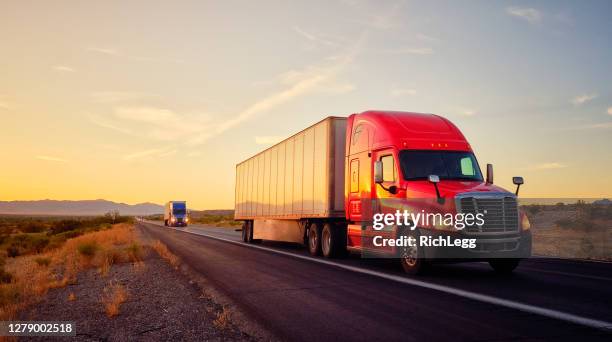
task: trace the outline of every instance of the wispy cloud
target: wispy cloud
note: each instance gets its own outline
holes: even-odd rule
[[[90,94],[91,97],[94,102],[103,103],[112,103],[128,101],[135,100],[141,100],[147,98],[159,97],[157,95],[140,92],[133,92],[111,91],[97,91]]]
[[[590,101],[594,99],[599,95],[595,94],[584,94],[574,97],[571,101],[571,103],[575,105],[580,105]]]
[[[41,160],[53,162],[60,162],[65,163],[63,162],[68,162],[68,160],[62,158],[51,156],[43,155],[39,155],[34,158]]]
[[[438,42],[441,40],[437,38],[423,33],[417,33],[416,35],[416,39],[424,42],[433,43]]]
[[[391,49],[383,50],[384,53],[395,54],[402,54],[423,55],[430,55],[434,53],[433,49],[429,47],[407,47],[405,48]]]
[[[523,7],[506,7],[506,13],[512,16],[519,18],[528,22],[532,24],[539,23],[542,18],[541,12],[533,8]]]
[[[475,109],[467,108],[458,108],[455,112],[457,115],[465,117],[471,117],[477,115],[477,111]]]
[[[564,164],[556,162],[549,162],[545,163],[542,163],[529,166],[523,169],[538,170],[545,170],[560,169],[568,167],[566,164]]]
[[[150,57],[127,54],[114,48],[102,47],[88,47],[87,50],[93,52],[110,56],[115,56],[137,61],[146,62],[161,62],[180,63],[184,63],[184,61],[180,59],[165,59],[154,57]]]
[[[349,84],[338,84],[336,77],[344,68],[354,60],[355,56],[361,49],[366,36],[365,32],[360,35],[353,45],[348,48],[345,54],[336,58],[332,59],[333,64],[322,66],[309,66],[301,70],[291,70],[284,73],[277,77],[280,83],[284,88],[256,101],[241,111],[233,117],[217,123],[214,125],[214,129],[204,131],[189,141],[190,145],[198,145],[215,136],[221,134],[230,129],[251,119],[259,114],[267,112],[278,106],[297,98],[316,91],[337,91],[344,92],[351,91],[354,87]]]
[[[337,95],[349,93],[353,91],[356,87],[354,84],[350,83],[332,83],[328,84],[325,84],[320,87],[319,91],[329,94],[333,94]]]
[[[595,123],[578,125],[570,126],[562,128],[559,128],[559,130],[564,131],[588,130],[610,129],[612,129],[612,122],[605,122],[601,123]]]
[[[337,43],[321,35],[312,33],[305,30],[298,26],[294,26],[293,29],[297,34],[304,38],[308,41],[312,43],[330,46],[335,46],[339,43]]]
[[[58,65],[53,67],[54,70],[64,72],[74,72],[77,70],[73,68],[68,66],[62,65]]]
[[[89,47],[87,50],[94,52],[95,52],[108,55],[118,56],[121,54],[116,49],[110,48],[93,47]]]
[[[390,90],[390,95],[394,97],[413,96],[417,94],[416,90],[409,88],[394,88]]]
[[[210,126],[210,121],[208,116],[200,113],[192,113],[180,114],[169,109],[146,106],[121,106],[115,108],[110,114],[102,115],[89,115],[90,121],[98,126],[114,130],[122,133],[160,141],[177,141],[190,138],[194,134],[198,134],[202,132],[207,132],[214,128]]]
[[[124,119],[153,124],[166,123],[172,121],[178,120],[178,115],[172,111],[167,109],[158,108],[152,107],[120,107],[115,109],[115,116],[119,118]]]
[[[132,134],[132,131],[130,129],[115,122],[113,120],[103,116],[92,114],[88,114],[89,118],[92,123],[100,127],[113,130],[119,132],[126,134]]]
[[[258,145],[273,145],[283,140],[285,138],[281,136],[256,136],[255,139],[255,143]]]
[[[358,10],[360,14],[357,19],[348,20],[362,25],[369,29],[382,30],[388,30],[400,27],[405,23],[400,16],[403,11],[402,7],[406,5],[405,1],[400,0],[395,2],[384,11],[381,12],[374,9],[375,6],[379,8],[382,2],[360,1],[345,1],[346,4]]]
[[[122,158],[127,161],[131,161],[156,158],[168,156],[177,152],[174,148],[154,148],[128,154]]]

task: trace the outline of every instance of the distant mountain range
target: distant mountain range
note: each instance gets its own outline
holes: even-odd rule
[[[0,201],[0,214],[29,215],[65,215],[78,216],[101,215],[114,210],[118,210],[121,215],[150,215],[163,213],[164,206],[152,203],[141,203],[132,205],[123,203],[118,203],[101,199],[96,200],[63,201],[57,200],[16,201]]]

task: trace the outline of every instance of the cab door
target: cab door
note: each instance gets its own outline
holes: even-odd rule
[[[397,156],[393,149],[383,149],[372,153],[372,168],[376,162],[382,163],[382,176],[383,182],[379,184],[375,183],[374,177],[372,177],[372,216],[377,213],[388,214],[386,213],[395,214],[396,210],[401,210],[401,196],[399,188],[399,170],[397,160]],[[389,247],[375,247],[373,243],[374,236],[381,236],[384,238],[394,238],[395,234],[395,226],[385,226],[382,230],[374,230],[373,224],[367,226],[364,232],[363,243],[365,247],[370,248],[379,252],[391,252],[394,250]]]

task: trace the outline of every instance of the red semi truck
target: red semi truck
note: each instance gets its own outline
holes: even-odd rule
[[[382,256],[398,258],[406,273],[420,273],[434,260],[488,261],[497,272],[511,272],[521,260],[531,255],[531,234],[528,220],[518,209],[517,196],[522,177],[514,177],[513,182],[517,184],[516,195],[493,184],[493,167],[488,163],[486,178],[483,177],[470,145],[457,127],[447,119],[437,115],[373,110],[345,117],[329,117],[246,160],[236,165],[235,220],[243,221],[242,238],[248,243],[269,240],[304,243],[313,255],[338,256],[347,251],[359,252],[364,256]],[[373,224],[376,213],[392,213],[400,209],[413,212],[483,214],[484,223],[461,230],[437,225],[421,225],[412,230],[396,223],[379,230]],[[390,239],[407,237],[448,238],[468,238],[475,243],[469,248],[458,246],[378,246],[374,242],[378,236]]]

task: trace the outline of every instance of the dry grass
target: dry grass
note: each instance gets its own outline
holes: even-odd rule
[[[158,240],[157,240],[153,242],[152,247],[160,256],[161,257],[170,263],[170,265],[177,269],[179,265],[180,261],[178,257],[171,252],[169,250],[165,244]]]
[[[9,283],[0,284],[0,320],[16,319],[18,311],[40,300],[50,288],[62,287],[67,285],[76,283],[78,272],[90,267],[97,267],[103,275],[107,274],[113,264],[119,262],[128,262],[135,257],[128,247],[137,239],[132,226],[124,223],[116,225],[109,229],[86,234],[66,241],[64,245],[50,252],[7,259],[5,270],[13,276]]]
[[[146,269],[146,265],[144,261],[137,261],[132,263],[133,269],[135,272],[140,273],[144,272]]]
[[[217,328],[223,330],[228,328],[231,324],[231,313],[229,309],[226,308],[228,307],[224,307],[221,311],[217,313],[217,316],[213,323]]]
[[[558,257],[569,258],[604,260],[612,261],[612,230],[605,230],[594,232],[581,229],[571,229],[555,227],[553,228],[538,230],[532,230],[533,238],[533,254]]]
[[[68,301],[74,301],[76,300],[76,296],[72,291],[68,296]]]
[[[120,284],[115,284],[111,282],[108,286],[104,288],[102,298],[102,303],[104,306],[105,311],[108,317],[113,317],[119,314],[120,305],[127,300],[128,294],[126,289]]]

